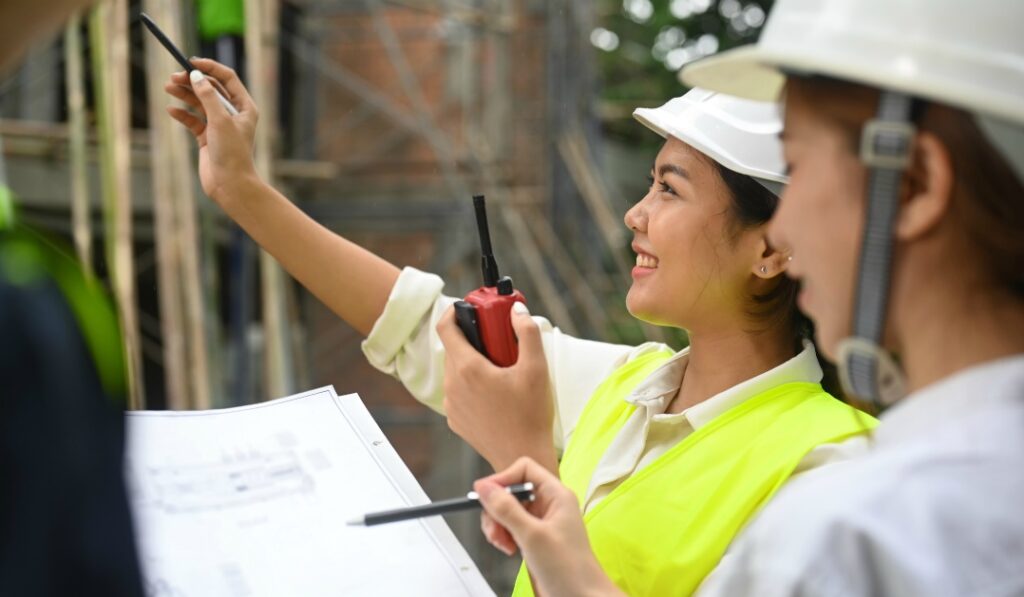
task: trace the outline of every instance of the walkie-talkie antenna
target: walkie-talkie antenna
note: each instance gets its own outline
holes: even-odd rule
[[[485,199],[483,195],[475,195],[473,199],[482,253],[481,262],[484,286],[489,287],[496,287],[499,276],[497,263],[493,255],[486,212]]]

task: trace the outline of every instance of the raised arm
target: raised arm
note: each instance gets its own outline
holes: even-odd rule
[[[209,77],[192,82],[189,73],[174,73],[165,87],[166,92],[194,109],[195,113],[177,106],[168,107],[168,113],[191,131],[199,144],[199,173],[203,190],[263,248],[276,258],[286,270],[335,313],[367,338],[362,348],[373,366],[399,379],[418,400],[439,411],[443,411],[445,351],[434,328],[454,299],[441,294],[443,283],[439,278],[409,269],[403,275],[394,265],[321,226],[258,177],[252,158],[254,134],[259,112],[234,71],[210,59],[194,58],[193,64]],[[555,450],[560,452],[592,390],[609,371],[649,347],[631,347],[584,340],[567,336],[545,320],[537,318],[544,355],[547,361],[554,407],[553,437]],[[220,104],[212,84],[214,80],[222,86],[225,95],[239,113],[233,116]],[[550,465],[545,455],[532,454]]]
[[[189,73],[175,73],[165,87],[166,92],[196,109],[198,115],[176,106],[168,107],[169,114],[188,128],[199,143],[199,174],[204,192],[212,199],[264,249],[270,253],[287,271],[335,313],[363,335],[367,335],[382,312],[400,270],[384,259],[336,234],[309,217],[278,191],[259,178],[252,158],[254,134],[259,112],[247,91],[233,70],[213,60],[196,58],[191,61],[199,70],[219,81],[229,100],[240,112],[233,117],[220,104],[208,77],[191,82]]]

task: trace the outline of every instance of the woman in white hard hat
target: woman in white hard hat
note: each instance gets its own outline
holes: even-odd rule
[[[794,258],[788,274],[802,280],[801,304],[814,319],[821,347],[839,361],[847,390],[890,407],[883,415],[867,454],[796,478],[745,530],[701,588],[700,595],[794,596],[799,595],[1024,595],[1024,240],[1024,39],[1018,29],[1024,18],[1024,5],[993,0],[963,4],[949,0],[891,2],[886,0],[779,0],[757,45],[696,63],[682,73],[684,81],[754,98],[785,96],[785,156],[792,176],[768,237]],[[533,570],[536,582],[553,594],[616,594],[589,554],[570,493],[532,462],[520,462],[514,468],[478,485],[488,511],[505,525],[501,531],[487,518],[484,527],[497,541],[509,541],[507,531],[542,568]],[[542,502],[530,514],[494,491],[496,484],[525,479],[539,483]],[[584,571],[572,579],[558,571],[562,568]]]
[[[668,139],[654,163],[650,192],[625,215],[638,256],[627,304],[633,314],[647,321],[687,328],[692,346],[676,355],[663,345],[619,346],[571,338],[524,310],[511,316],[519,339],[519,362],[504,370],[475,352],[457,329],[440,278],[410,269],[401,271],[318,226],[256,177],[249,158],[255,118],[251,101],[235,75],[213,61],[197,60],[196,65],[223,83],[242,114],[231,118],[216,102],[211,86],[200,79],[189,89],[183,73],[172,78],[168,91],[200,110],[206,104],[207,124],[182,109],[170,109],[201,141],[200,172],[205,190],[309,289],[368,337],[362,346],[371,363],[401,380],[417,399],[448,416],[449,424],[497,469],[528,453],[555,471],[562,450],[561,473],[578,495],[599,556],[622,587],[638,595],[690,592],[716,563],[734,535],[791,474],[827,461],[831,448],[816,449],[864,432],[873,422],[821,390],[821,371],[812,346],[803,345],[792,283],[780,275],[789,261],[766,241],[765,226],[778,201],[774,191],[783,180],[776,105],[745,101],[696,90],[655,110],[638,110],[637,118]],[[525,571],[517,582],[516,595],[533,593]],[[664,527],[687,528],[686,536],[664,534]]]

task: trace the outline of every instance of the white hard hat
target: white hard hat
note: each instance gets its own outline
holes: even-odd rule
[[[675,98],[658,108],[637,108],[632,114],[638,121],[663,137],[672,136],[689,145],[730,170],[753,177],[778,195],[787,179],[779,136],[782,129],[778,105],[771,102],[751,101],[696,88],[680,97]]]
[[[1024,18],[1024,3],[1019,0],[976,0],[967,4],[961,0],[777,0],[759,42],[692,63],[681,71],[682,82],[751,99],[776,100],[788,74],[821,75],[899,92],[964,109],[975,114],[981,128],[1024,179],[1024,34],[1020,31]]]

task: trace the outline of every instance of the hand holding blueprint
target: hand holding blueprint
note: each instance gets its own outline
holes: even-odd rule
[[[436,518],[372,527],[351,527],[345,521],[367,512],[427,503],[428,499],[355,395],[338,397],[331,386],[266,403],[223,410],[187,412],[152,411],[128,413],[128,479],[148,595],[164,597],[222,596],[409,595],[494,595],[442,519]]]

